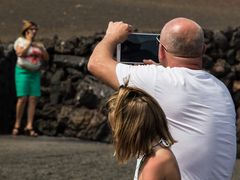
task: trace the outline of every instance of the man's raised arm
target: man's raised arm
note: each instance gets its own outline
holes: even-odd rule
[[[108,27],[106,31],[106,33],[104,37],[95,48],[93,51],[92,55],[90,57],[88,64],[88,70],[95,76],[111,87],[115,89],[119,88],[119,83],[116,74],[116,67],[117,63],[113,56],[115,50],[118,43],[121,43],[126,40],[130,32],[132,32],[132,26],[122,22],[109,22]]]

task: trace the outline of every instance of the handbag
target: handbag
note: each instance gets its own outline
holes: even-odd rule
[[[18,58],[17,64],[21,67],[28,70],[32,71],[36,71],[40,69],[42,62],[41,64],[42,56],[42,52],[40,48],[36,47],[30,47],[26,56]]]

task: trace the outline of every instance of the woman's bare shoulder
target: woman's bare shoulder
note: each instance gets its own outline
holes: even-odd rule
[[[161,180],[162,179],[166,180],[169,179],[176,180],[180,180],[180,174],[176,159],[174,155],[170,149],[166,148],[160,148],[151,156],[147,159],[147,161],[144,166],[141,174],[142,174],[143,179],[153,180],[157,179]]]

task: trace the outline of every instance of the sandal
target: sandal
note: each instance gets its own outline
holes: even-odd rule
[[[20,128],[16,128],[16,126],[12,131],[12,135],[15,136],[19,135],[20,133]]]
[[[29,129],[25,128],[24,131],[26,136],[37,137],[38,135],[33,129]]]

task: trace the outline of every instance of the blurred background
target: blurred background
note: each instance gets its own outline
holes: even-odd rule
[[[159,32],[165,22],[175,17],[181,16],[190,18],[198,22],[202,27],[213,30],[216,29],[224,29],[228,26],[238,26],[240,23],[240,0],[193,0],[183,0],[185,1],[177,0],[121,0],[50,0],[40,0],[36,1],[30,0],[23,0],[19,1],[15,0],[1,0],[0,3],[0,41],[13,41],[18,34],[21,27],[21,21],[24,19],[29,19],[37,22],[40,26],[39,37],[51,37],[56,34],[63,39],[69,38],[73,35],[91,35],[96,32],[100,32],[104,31],[109,21],[124,21],[131,24],[141,32],[150,31]]]

